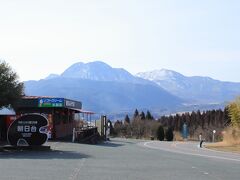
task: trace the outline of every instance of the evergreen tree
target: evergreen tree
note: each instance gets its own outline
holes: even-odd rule
[[[200,110],[198,110],[196,116],[195,129],[197,129],[201,124],[201,120],[202,118]]]
[[[208,118],[207,117],[207,113],[205,112],[203,112],[202,116],[203,116],[201,125],[202,124],[201,126],[203,130],[205,127],[205,123],[207,122]]]
[[[173,129],[170,127],[168,127],[168,128],[165,135],[166,136],[166,140],[169,141],[173,141],[173,135],[174,137],[173,133]]]
[[[128,115],[126,115],[124,120],[124,124],[130,124],[130,119]]]
[[[150,111],[147,111],[146,118],[146,119],[151,120],[153,120],[153,116],[151,115]]]
[[[164,129],[162,125],[160,125],[157,130],[157,138],[158,140],[163,141],[165,136],[164,131]]]
[[[114,124],[114,134],[118,135],[122,135],[123,129],[123,125],[122,121],[117,120]]]
[[[229,115],[229,112],[228,107],[225,107],[223,114],[224,122],[223,126],[224,125],[225,126],[229,126],[229,125],[231,122]]]
[[[136,109],[134,113],[133,119],[136,119],[139,115],[139,113],[137,109]]]
[[[16,101],[22,97],[24,93],[23,92],[23,83],[20,83],[17,75],[6,62],[2,61],[0,61],[0,109],[2,106],[6,106],[10,105],[14,106]]]
[[[146,118],[145,115],[146,114],[142,111],[140,115],[140,119],[143,120],[147,119]]]

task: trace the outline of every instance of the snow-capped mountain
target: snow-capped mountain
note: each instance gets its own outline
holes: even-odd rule
[[[118,112],[124,110],[130,110],[132,111],[137,108],[152,109],[157,109],[158,111],[165,110],[172,110],[183,104],[183,100],[171,94],[151,81],[136,77],[131,74],[124,69],[114,68],[102,62],[96,61],[97,62],[85,63],[78,63],[74,64],[68,68],[60,75],[51,75],[44,79],[37,81],[30,81],[24,82],[26,95],[47,96],[63,97],[82,101],[84,108],[97,112],[102,112],[106,113],[113,112]]]
[[[113,68],[107,64],[99,61],[88,63],[78,63],[74,64],[65,70],[61,75],[51,74],[45,79],[38,81],[29,81],[25,82],[25,91],[26,95],[35,95],[63,97],[82,101],[86,109],[88,109],[99,112],[116,112],[129,109],[141,108],[163,110],[171,112],[179,108],[183,111],[187,109],[182,103],[190,104],[194,104],[194,109],[196,104],[201,104],[205,107],[205,105],[214,103],[218,104],[222,104],[222,102],[231,100],[236,96],[240,94],[240,83],[223,82],[207,77],[202,77],[198,76],[188,77],[174,71],[164,69],[141,73],[134,76],[125,70],[120,68]]]
[[[166,80],[174,80],[185,77],[181,74],[177,72],[170,70],[164,69],[160,69],[162,70],[156,70],[145,72],[136,73],[138,74],[135,76],[139,77],[153,81]]]
[[[196,76],[188,77],[174,71],[163,69],[161,70],[157,70],[146,72],[139,73],[135,76],[137,76],[154,82],[169,92],[179,97],[187,100],[192,103],[221,103],[225,101],[230,101],[238,95],[240,95],[240,83],[222,82],[224,81],[215,80],[209,77],[204,77]]]
[[[45,79],[51,79],[59,77],[59,75],[57,74],[52,74],[48,75]]]
[[[152,83],[150,82],[145,80],[134,76],[127,71],[122,68],[113,68],[107,64],[103,62],[99,61],[93,61],[95,62],[85,63],[80,62],[74,64],[64,71],[61,75],[61,77],[74,78],[84,79],[100,81],[115,81],[122,82],[141,83],[139,84],[148,83]]]

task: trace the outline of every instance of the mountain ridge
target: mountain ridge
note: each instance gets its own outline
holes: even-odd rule
[[[137,78],[123,68],[113,68],[109,65],[103,62],[99,61],[93,61],[95,62],[85,63],[80,62],[72,65],[64,71],[61,75],[63,77],[77,78],[93,80],[102,81],[113,81],[132,82],[141,82],[137,80],[140,78]]]
[[[194,101],[200,103],[221,103],[225,101],[228,101],[234,98],[240,93],[240,83],[216,80],[210,77],[198,76],[185,76],[175,71],[163,69],[164,70],[158,70],[142,72],[135,75],[144,79],[150,80],[154,82],[164,89],[175,95],[179,97],[190,101]]]
[[[157,112],[175,112],[180,109],[181,111],[195,109],[198,105],[204,110],[204,106],[209,107],[214,103],[214,107],[222,107],[223,102],[231,100],[235,96],[240,93],[240,83],[224,82],[207,77],[196,76],[188,77],[177,72],[165,69],[161,70],[155,70],[151,72],[147,72],[139,73],[135,76],[122,68],[113,68],[109,65],[100,61],[85,63],[80,62],[72,65],[59,75],[51,74],[44,79],[37,81],[25,81],[25,91],[26,95],[49,96],[63,97],[82,101],[86,108],[98,112],[105,113],[133,110],[137,108],[142,109],[153,109]]]
[[[64,72],[59,75],[55,74],[51,74],[46,77],[45,79],[50,79],[58,77],[64,77],[71,78],[84,79],[100,81],[114,81],[127,82],[143,84],[149,84],[156,85],[152,81],[146,80],[133,75],[127,71],[123,68],[113,68],[109,65],[103,62],[99,61],[95,61],[93,62],[85,63],[81,62],[75,63],[68,67]]]
[[[181,99],[170,94],[166,91],[162,89],[152,85],[148,84],[137,84],[126,82],[121,82],[101,81],[82,79],[62,77],[58,77],[53,79],[45,79],[38,81],[29,81],[25,82],[26,89],[25,91],[26,95],[48,96],[61,97],[78,100],[83,102],[83,107],[87,109],[102,113],[113,112],[138,108],[147,108],[145,109],[157,108],[162,109],[172,107],[176,107],[183,103]]]

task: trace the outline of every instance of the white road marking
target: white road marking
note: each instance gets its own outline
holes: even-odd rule
[[[52,150],[56,150],[58,145],[60,145],[60,143],[59,142],[55,142],[50,144]]]
[[[205,175],[209,175],[209,173],[205,171],[201,171],[199,168],[192,166],[192,169],[195,169],[201,173],[203,173]]]
[[[79,174],[81,169],[83,166],[86,159],[87,158],[83,158],[79,164],[74,170],[72,174],[70,175],[68,179],[71,180],[76,180],[78,176],[78,174]]]
[[[207,155],[196,153],[185,152],[179,151],[176,149],[172,150],[174,149],[167,149],[159,147],[150,146],[151,143],[154,143],[152,142],[145,142],[143,145],[146,147],[153,149],[161,150],[171,152],[183,154],[187,155],[198,156],[202,157],[211,158],[225,160],[240,162],[240,159],[236,159],[225,157],[215,156],[211,155]]]

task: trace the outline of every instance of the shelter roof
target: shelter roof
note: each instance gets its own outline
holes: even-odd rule
[[[13,109],[5,108],[7,107],[4,107],[0,108],[0,115],[15,115],[15,111]]]

